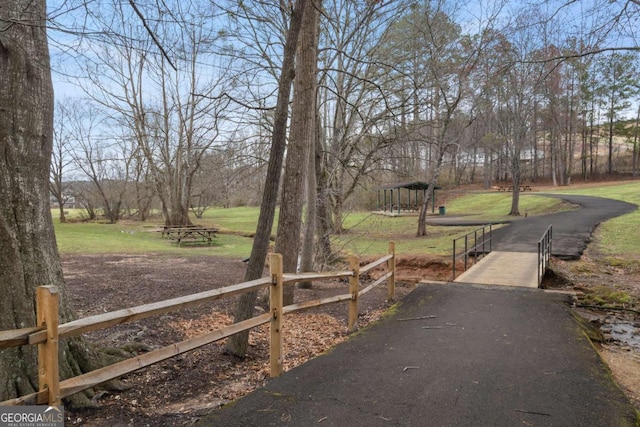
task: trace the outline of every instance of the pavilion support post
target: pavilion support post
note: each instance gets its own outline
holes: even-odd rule
[[[436,202],[435,195],[435,187],[432,187],[431,189],[432,195],[431,200],[432,198],[432,213],[435,213],[435,206]]]

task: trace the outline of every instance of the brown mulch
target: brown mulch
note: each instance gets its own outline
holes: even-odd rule
[[[78,411],[65,410],[66,425],[101,426],[189,426],[202,415],[263,385],[268,379],[268,325],[252,330],[249,350],[245,359],[240,360],[224,353],[224,342],[215,343],[140,370],[121,379],[128,388],[123,391],[97,389],[94,398],[97,408]],[[174,257],[163,255],[84,255],[62,257],[67,286],[79,317],[92,315],[218,288],[241,282],[246,265],[239,260],[221,257],[199,256]],[[126,348],[134,355],[175,343],[232,322],[237,298],[230,298],[149,319],[84,334],[89,341],[104,347]],[[329,305],[288,315],[285,321],[285,371],[290,369],[323,352],[346,339],[347,303]],[[619,267],[607,265],[600,255],[587,251],[582,260],[570,263],[554,260],[555,270],[563,276],[552,276],[548,287],[586,292],[591,288],[603,286],[628,292],[636,302],[640,300],[640,271],[619,271]],[[398,258],[397,300],[407,294],[419,279],[449,280],[451,273],[450,261],[434,257],[413,256]],[[614,343],[603,343],[600,350],[622,387],[637,406],[640,401],[640,378],[638,374],[638,353]],[[385,286],[381,285],[360,299],[360,327],[376,320],[388,306]],[[313,289],[296,289],[296,300],[308,300],[346,293],[349,285],[344,281],[314,282]],[[362,260],[363,265],[372,260]]]
[[[224,353],[224,341],[214,343],[140,370],[120,379],[127,389],[123,391],[98,389],[93,399],[98,407],[78,411],[66,410],[67,425],[106,426],[178,426],[191,424],[201,415],[230,402],[264,384],[269,375],[268,348],[268,325],[251,331],[249,350],[244,361]],[[76,255],[62,257],[67,288],[79,317],[83,317],[241,283],[246,265],[239,260],[221,257],[201,256],[174,257],[163,255]],[[225,299],[176,312],[85,334],[87,339],[99,346],[127,349],[133,356],[162,347],[232,323],[237,297]],[[347,338],[347,307],[344,303],[324,306],[288,315],[285,319],[285,354],[284,369],[288,370],[329,349]],[[410,257],[398,259],[397,299],[405,295],[420,278],[447,279],[451,273],[446,261],[421,257]],[[359,302],[359,325],[363,326],[379,317],[388,306],[385,286],[381,285],[361,298]],[[296,289],[296,300],[311,300],[348,292],[348,283],[343,280],[314,282],[313,289]]]

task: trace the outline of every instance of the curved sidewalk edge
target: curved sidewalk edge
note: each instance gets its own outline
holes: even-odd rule
[[[608,370],[572,315],[567,295],[528,289],[429,283],[420,285],[400,302],[392,314],[357,334],[327,353],[270,381],[266,386],[201,419],[197,425],[252,426],[284,425],[367,426],[496,426],[534,425],[591,426],[633,426],[639,423],[638,415],[623,393],[614,383]]]

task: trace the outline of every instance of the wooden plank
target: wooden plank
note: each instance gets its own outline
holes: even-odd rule
[[[13,330],[0,331],[0,349],[14,347],[29,344],[29,336],[37,332],[45,330],[45,327],[28,327],[30,328],[25,328]]]
[[[387,262],[388,280],[388,285],[387,300],[392,302],[395,298],[395,277],[396,269],[395,246],[395,242],[389,242],[389,254],[391,257]]]
[[[261,288],[271,283],[271,278],[263,278],[226,287],[162,301],[83,318],[59,326],[59,333],[61,338],[73,336],[87,332],[153,316],[180,309],[244,293]],[[44,342],[46,335],[44,331],[32,333],[29,337],[29,344]]]
[[[317,307],[323,305],[331,304],[351,300],[352,297],[351,294],[344,294],[340,295],[319,299],[305,301],[285,306],[283,309],[284,314],[286,314],[310,308]]]
[[[59,294],[57,286],[41,286],[36,289],[37,325],[46,327],[47,340],[38,345],[38,367],[39,391],[47,390],[47,404],[50,406],[61,406],[61,400],[59,386],[58,332],[59,298]]]
[[[283,316],[283,290],[284,286],[283,273],[283,263],[281,254],[272,254],[270,257],[270,268],[272,279],[272,285],[270,288],[270,306],[271,312],[270,335],[270,375],[272,378],[277,377],[282,373],[283,358],[284,350],[284,343],[282,330]]]
[[[241,322],[235,323],[226,327],[177,343],[144,354],[61,382],[60,387],[62,397],[66,397],[94,386],[151,365],[211,343],[228,337],[237,333],[269,322],[272,314],[267,313]]]
[[[391,277],[392,277],[393,273],[394,272],[388,272],[373,283],[362,289],[359,293],[360,295],[364,295],[365,294]]]
[[[40,391],[1,402],[0,401],[0,406],[6,406],[29,405],[37,405],[46,404],[48,395],[48,389]]]
[[[345,277],[349,277],[353,275],[353,271],[344,271],[340,272],[314,273],[285,273],[283,277],[284,283],[296,282],[300,281],[311,280],[321,280],[339,278]]]
[[[360,268],[360,273],[363,274],[380,265],[384,263],[393,258],[393,254],[389,254]]]

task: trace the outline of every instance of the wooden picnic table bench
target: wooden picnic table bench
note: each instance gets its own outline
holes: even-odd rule
[[[498,187],[498,191],[512,192],[513,190],[513,186],[511,185],[502,185]],[[528,185],[520,185],[519,187],[520,191],[532,191],[532,187]]]
[[[170,237],[171,234],[175,231],[180,229],[191,228],[202,228],[202,226],[193,224],[188,224],[190,225],[170,225],[172,226],[164,225],[162,227],[162,237],[166,237],[164,236]]]
[[[177,245],[180,246],[182,242],[186,240],[207,242],[207,244],[211,245],[219,229],[213,227],[191,226],[167,226],[163,231],[163,236],[166,236],[170,239],[176,240]]]

